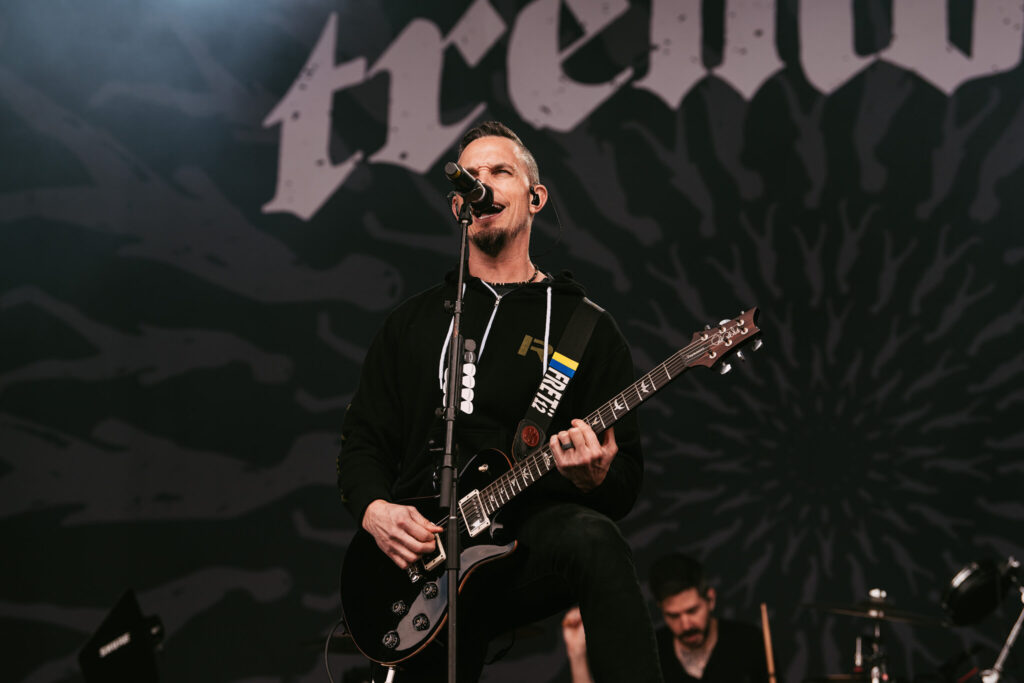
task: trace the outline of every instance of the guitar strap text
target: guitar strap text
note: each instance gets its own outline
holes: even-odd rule
[[[512,450],[514,459],[518,461],[536,448],[546,440],[546,431],[570,382],[578,369],[579,363],[597,321],[604,310],[584,296],[577,305],[546,368],[537,391],[517,428]]]

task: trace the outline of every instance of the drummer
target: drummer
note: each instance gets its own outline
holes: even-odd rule
[[[659,608],[664,624],[656,633],[662,671],[666,683],[696,681],[711,683],[767,683],[768,678],[763,636],[755,626],[715,616],[716,592],[706,581],[702,565],[698,561],[681,554],[669,554],[658,559],[650,570],[650,588]],[[583,627],[578,609],[574,608],[563,618],[563,633],[571,666],[573,683],[589,683]]]

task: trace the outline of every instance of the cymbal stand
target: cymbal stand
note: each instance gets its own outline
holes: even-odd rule
[[[885,649],[881,639],[881,620],[875,620],[872,635],[858,636],[856,640],[854,659],[854,673],[868,672],[871,683],[883,683],[888,680]]]
[[[996,661],[992,668],[984,671],[980,675],[982,683],[998,683],[1002,673],[1003,667],[1011,649],[1019,634],[1024,623],[1024,608],[1023,606],[1021,612],[1012,628]],[[1018,585],[1022,603],[1024,603],[1024,586]],[[1019,567],[1019,564],[1011,558],[1012,566],[1015,568]]]
[[[880,614],[873,619],[872,636],[858,636],[856,640],[856,646],[854,658],[854,671],[858,673],[868,671],[871,683],[883,683],[889,680],[887,669],[886,653],[881,636],[881,628],[882,618]],[[885,589],[870,589],[869,600],[883,602],[887,596]],[[865,645],[868,646],[869,651],[865,653]]]

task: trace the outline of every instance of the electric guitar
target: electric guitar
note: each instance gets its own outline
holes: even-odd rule
[[[446,622],[448,602],[444,532],[438,534],[435,552],[402,570],[379,549],[372,535],[361,529],[354,535],[344,558],[341,576],[341,599],[345,622],[356,647],[369,659],[388,667],[415,655],[434,639]],[[542,446],[513,465],[501,451],[491,449],[476,453],[459,474],[459,489],[470,491],[458,500],[460,544],[459,591],[475,567],[511,554],[517,542],[498,543],[495,538],[495,515],[522,492],[556,467],[549,445]],[[692,341],[585,418],[598,435],[690,368],[697,366],[713,367],[748,342],[755,341],[754,351],[760,346],[756,307],[733,319],[693,334]],[[448,518],[439,508],[436,497],[404,501],[440,526],[447,526]],[[723,375],[730,367],[727,363],[721,369]]]

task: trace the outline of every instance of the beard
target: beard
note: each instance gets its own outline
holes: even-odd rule
[[[710,631],[711,622],[709,618],[708,622],[703,629],[692,629],[682,632],[677,638],[681,645],[686,649],[693,650],[701,648],[707,641]],[[686,639],[696,635],[701,635],[699,642],[695,643]]]
[[[482,252],[488,256],[493,258],[499,255],[505,247],[525,230],[525,226],[518,226],[520,227],[510,229],[502,228],[488,228],[478,231],[470,238],[474,245]]]

